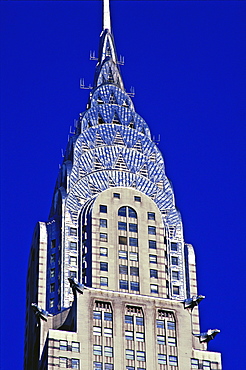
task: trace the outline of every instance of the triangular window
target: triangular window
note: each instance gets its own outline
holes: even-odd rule
[[[98,124],[104,124],[105,123],[100,113],[98,115]]]
[[[140,169],[139,173],[144,176],[147,177],[148,177],[148,169],[146,164]]]
[[[104,101],[100,98],[102,97],[98,96],[97,101],[98,104],[104,104]]]
[[[120,154],[115,164],[114,168],[121,171],[128,171],[128,169],[124,160],[121,154]]]
[[[149,157],[149,160],[153,161],[151,162],[156,162],[156,153],[154,152],[153,151]]]
[[[112,122],[114,124],[121,124],[121,122],[120,122],[118,114],[115,112]]]
[[[129,105],[129,104],[127,100],[125,100],[122,105],[123,107],[127,107],[128,109]]]
[[[140,140],[138,140],[132,148],[137,150],[138,151],[142,152],[142,144]]]
[[[114,95],[115,94],[111,94],[109,100],[109,104],[117,104],[117,101]]]
[[[115,136],[114,141],[113,139],[113,144],[120,145],[125,145],[124,141],[121,134],[118,132],[117,133]]]
[[[94,170],[99,170],[104,169],[104,167],[100,161],[99,161],[97,157],[95,157],[94,160]]]
[[[100,134],[98,133],[96,133],[95,140],[95,145],[98,146],[106,144],[105,143],[102,138]]]

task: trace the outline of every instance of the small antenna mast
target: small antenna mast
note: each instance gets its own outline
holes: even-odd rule
[[[103,0],[103,30],[108,29],[110,33],[111,32],[111,28],[110,13],[109,0]]]

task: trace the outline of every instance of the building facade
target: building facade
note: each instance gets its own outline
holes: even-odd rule
[[[145,121],[135,110],[131,97],[126,93],[119,68],[122,61],[118,60],[110,23],[109,2],[103,1],[103,30],[101,34],[99,52],[94,81],[85,112],[80,115],[75,133],[70,139],[56,183],[49,219],[46,223],[40,221],[35,229],[31,248],[27,282],[26,334],[25,345],[25,369],[42,369],[69,368],[88,370],[177,370],[200,369],[221,370],[221,359],[219,353],[207,351],[207,343],[220,331],[215,329],[200,334],[198,304],[204,297],[197,294],[195,253],[192,246],[184,242],[181,216],[176,208],[173,190],[165,172],[164,161],[161,153],[151,138],[150,131]]]

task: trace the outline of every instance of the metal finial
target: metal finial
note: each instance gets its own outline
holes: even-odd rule
[[[110,13],[109,0],[103,0],[103,30],[108,29],[110,33],[111,32],[111,28]]]

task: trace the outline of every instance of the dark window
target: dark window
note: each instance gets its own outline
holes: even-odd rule
[[[169,359],[169,365],[172,366],[178,366],[178,360],[177,356],[171,356],[170,354]]]
[[[120,280],[119,283],[120,289],[123,289],[128,290],[128,281],[126,280]]]
[[[120,199],[120,194],[118,193],[113,193],[114,198],[116,198]]]
[[[171,250],[173,251],[177,251],[178,249],[178,243],[171,242]]]
[[[178,265],[178,257],[176,257],[172,256],[171,259],[172,266],[173,265]]]
[[[118,216],[126,217],[126,207],[121,207],[118,211]]]
[[[77,236],[77,229],[75,228],[70,227],[70,235],[75,236]]]
[[[148,220],[155,220],[155,213],[153,212],[148,212]]]
[[[107,363],[105,363],[105,368],[103,369],[108,370],[113,370],[114,368],[113,369],[113,364]]]
[[[100,271],[108,271],[108,263],[106,262],[100,262]]]
[[[139,196],[134,196],[134,200],[138,202],[141,202],[141,197]]]
[[[53,239],[51,242],[51,247],[54,248],[56,247],[56,239]]]
[[[104,312],[104,320],[107,321],[112,321],[112,313],[110,312]]]
[[[130,284],[131,290],[135,291],[139,291],[139,284],[140,283],[131,281]]]
[[[101,312],[99,311],[93,311],[93,319],[101,320]]]
[[[128,274],[128,266],[123,265],[119,265],[119,273],[122,274]]]
[[[70,242],[70,250],[75,250],[76,252],[77,248],[77,243],[75,242]]]
[[[129,231],[132,232],[136,232],[136,234],[138,230],[137,225],[138,224],[135,224],[129,223]]]
[[[127,251],[121,250],[119,252],[119,259],[123,259],[127,260]]]
[[[103,370],[102,363],[103,362],[94,362],[93,365],[93,370]]]
[[[107,213],[107,206],[105,205],[100,205],[100,213]]]
[[[156,249],[156,241],[154,240],[149,240],[149,248],[154,249]]]
[[[140,268],[131,266],[130,269],[130,275],[135,276],[139,276],[139,269]]]
[[[164,327],[165,323],[164,325],[164,320],[156,320],[156,327],[159,328],[164,329],[165,325]]]
[[[179,286],[173,286],[173,294],[178,295],[179,295]]]
[[[143,326],[144,324],[144,322],[143,317],[136,316],[136,325],[138,325]]]
[[[50,284],[50,291],[51,293],[55,291],[55,283],[51,283],[53,284]]]
[[[135,210],[133,208],[129,207],[128,210],[128,216],[131,218],[137,218],[137,214]]]
[[[74,369],[79,369],[79,359],[71,359],[71,368]]]
[[[56,255],[55,254],[51,254],[50,261],[51,263],[55,262]]]
[[[50,278],[56,277],[55,276],[55,268],[54,268],[50,270]]]
[[[138,247],[138,239],[133,237],[129,237],[129,245],[131,246]]]
[[[119,244],[126,245],[127,245],[127,238],[123,236],[119,236]]]
[[[125,323],[129,324],[133,324],[133,316],[129,315],[125,315]]]
[[[107,242],[108,241],[108,237],[107,233],[100,233],[100,241]]]
[[[158,278],[158,270],[152,269],[150,269],[150,278]]]
[[[179,280],[179,271],[172,271],[172,278],[175,280]]]
[[[100,219],[100,227],[107,228],[107,220],[105,219]]]
[[[175,330],[175,322],[169,321],[167,323],[167,329],[170,330]]]
[[[156,235],[156,227],[154,226],[148,226],[148,234],[152,235]]]
[[[70,271],[70,277],[73,278],[77,278],[77,272],[75,271]]]
[[[119,221],[118,224],[118,230],[122,230],[127,231],[127,224],[128,223]]]
[[[50,306],[49,304],[50,308],[52,308],[54,307],[54,298],[51,298],[50,301]]]

